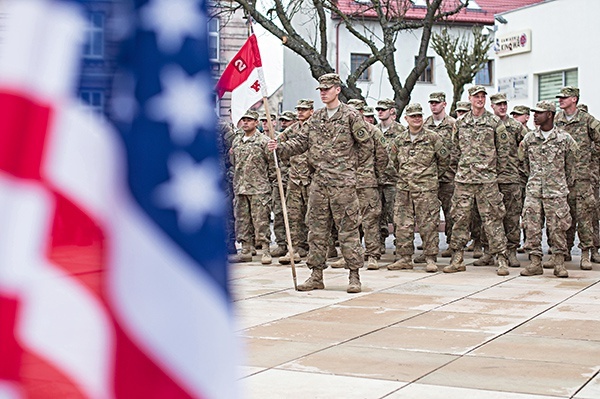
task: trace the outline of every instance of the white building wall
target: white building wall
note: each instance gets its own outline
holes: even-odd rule
[[[600,118],[600,80],[598,72],[600,64],[600,26],[597,19],[600,14],[600,1],[580,0],[551,0],[546,2],[502,14],[507,21],[506,25],[497,23],[496,37],[525,29],[531,29],[531,52],[496,58],[496,87],[498,87],[498,79],[524,75],[528,75],[527,96],[513,99],[509,103],[509,110],[515,105],[521,104],[532,106],[539,100],[538,81],[538,74],[578,68],[578,84],[581,92],[580,103],[588,104],[590,112]]]

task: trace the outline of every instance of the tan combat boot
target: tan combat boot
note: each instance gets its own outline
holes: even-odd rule
[[[490,254],[486,252],[484,255],[477,260],[473,262],[474,267],[475,266],[492,266],[495,264],[495,260],[493,256]]]
[[[441,252],[441,257],[444,258],[450,258],[452,255],[452,251],[448,246],[448,248]]]
[[[583,270],[592,270],[592,264],[590,260],[590,253],[589,249],[585,249],[587,250],[582,250],[582,252],[580,264],[580,269]]]
[[[462,250],[458,250],[453,253],[452,258],[450,265],[447,266],[443,268],[443,272],[446,273],[452,273],[466,271],[466,268],[464,264],[464,254]]]
[[[473,254],[473,258],[475,258],[477,259],[482,257],[483,255],[482,246],[480,241],[474,241]]]
[[[358,268],[355,270],[350,270],[349,275],[349,284],[347,289],[347,293],[360,293],[361,291],[361,285]]]
[[[248,243],[242,243],[242,249],[238,257],[238,262],[251,262],[252,260],[252,246]]]
[[[333,268],[344,268],[346,267],[346,263],[344,258],[342,256],[340,259],[334,262],[329,263],[329,266]]]
[[[413,259],[413,263],[418,264],[422,264],[426,263],[426,258],[425,254],[422,253]]]
[[[278,259],[279,263],[283,265],[286,265],[291,263],[291,255],[289,251],[286,254]],[[294,263],[296,264],[301,262],[301,259],[298,253],[294,251]]]
[[[531,262],[525,269],[521,270],[520,275],[523,276],[528,276],[543,275],[543,269],[541,261],[541,256],[537,255],[530,255]]]
[[[370,270],[378,270],[379,268],[379,266],[376,258],[371,256],[368,257],[367,269]]]
[[[596,264],[600,263],[600,254],[598,253],[598,249],[599,248],[595,247],[591,250],[591,255],[590,259],[592,263],[596,263]]]
[[[545,262],[542,263],[542,267],[545,269],[553,269],[555,266],[556,259],[554,254],[552,254],[549,260]]]
[[[324,289],[323,276],[323,270],[321,269],[313,268],[311,275],[304,283],[298,285],[298,291],[308,291],[318,289]]]
[[[436,261],[437,260],[435,256],[426,256],[425,261],[426,259],[426,266],[425,268],[426,272],[434,273],[439,271]]]
[[[263,253],[261,259],[261,264],[266,265],[271,264],[272,262],[272,257],[270,251],[269,246],[266,242],[264,245],[263,243]]]
[[[283,256],[288,252],[287,249],[287,245],[279,245],[272,251],[271,252],[271,256],[274,257],[279,257]]]
[[[498,262],[497,275],[500,276],[508,276],[509,274],[509,270],[508,268],[509,266],[507,257],[505,253],[502,253],[498,254]]]
[[[387,268],[389,270],[413,269],[413,265],[412,263],[411,256],[409,255],[402,255],[399,260],[396,261],[388,265]]]
[[[516,253],[517,253],[515,248],[511,248],[513,249],[509,249],[507,254],[508,256],[508,261],[509,267],[521,267],[521,265],[517,257]]]
[[[568,273],[564,265],[564,257],[562,254],[559,254],[555,255],[555,261],[556,261],[554,269],[554,275],[561,278],[566,278],[568,277]]]

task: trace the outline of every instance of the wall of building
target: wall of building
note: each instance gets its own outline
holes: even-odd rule
[[[496,37],[526,30],[531,30],[531,52],[496,58],[496,87],[504,79],[527,75],[526,94],[510,100],[509,106],[520,104],[532,106],[539,100],[539,74],[576,68],[578,72],[578,85],[581,91],[580,102],[588,105],[591,113],[600,117],[600,99],[597,95],[600,91],[600,79],[597,73],[600,62],[600,54],[597,50],[600,46],[600,26],[597,21],[597,17],[600,13],[600,2],[583,0],[555,0],[501,14],[507,22],[506,24],[497,23]]]

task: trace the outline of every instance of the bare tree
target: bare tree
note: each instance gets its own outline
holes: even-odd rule
[[[484,35],[481,27],[474,27],[471,34],[465,34],[457,36],[452,36],[444,28],[440,34],[434,33],[432,37],[432,48],[444,61],[448,75],[453,85],[453,98],[450,113],[455,114],[456,104],[461,98],[465,85],[471,83],[478,72],[484,68],[488,62],[488,52],[493,44],[492,39]]]
[[[323,74],[336,72],[327,57],[328,41],[328,18],[336,17],[351,34],[370,49],[371,53],[347,78],[346,85],[342,90],[342,98],[364,98],[357,84],[358,77],[373,64],[382,63],[394,92],[394,99],[399,109],[399,115],[410,100],[410,95],[419,77],[427,66],[427,52],[434,24],[443,22],[450,16],[455,14],[468,5],[468,0],[426,0],[425,14],[421,19],[406,18],[406,13],[415,5],[409,0],[377,0],[353,2],[352,11],[348,12],[348,7],[340,8],[340,0],[268,0],[268,5],[261,4],[260,10],[255,0],[214,0],[216,8],[221,13],[230,13],[242,8],[246,14],[272,34],[281,39],[284,45],[303,58],[308,64],[312,76],[316,79]],[[404,80],[398,75],[395,60],[396,47],[398,36],[401,31],[422,29],[419,50],[414,67]],[[297,14],[302,14],[305,19],[311,21],[311,33],[300,32],[292,21]]]

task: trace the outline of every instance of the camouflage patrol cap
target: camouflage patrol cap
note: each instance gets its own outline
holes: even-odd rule
[[[588,106],[585,104],[578,104],[577,107],[577,109],[582,110],[580,111],[588,112]]]
[[[323,75],[318,78],[319,85],[316,89],[318,90],[323,89],[328,89],[334,86],[342,86],[342,82],[338,74],[333,73],[329,73]]]
[[[432,92],[434,93],[430,93],[428,102],[444,102],[446,101],[446,97],[444,92]]]
[[[259,119],[259,120],[264,121],[268,120],[267,119],[266,113],[261,113]],[[275,116],[274,114],[270,114],[271,118],[271,120],[275,120]]]
[[[467,101],[460,101],[456,103],[456,111],[462,111],[467,112],[471,110],[471,103]]]
[[[379,109],[387,110],[388,109],[395,108],[396,106],[396,102],[395,104],[394,100],[388,98],[388,99],[379,100],[377,103],[376,107],[377,111]]]
[[[259,120],[259,116],[258,112],[251,110],[247,110],[243,116],[242,115],[241,119],[246,118],[257,120]],[[266,120],[266,117],[265,118]]]
[[[468,90],[469,95],[472,96],[480,92],[487,94],[487,92],[484,86],[478,85],[477,85],[470,87]]]
[[[297,101],[296,109],[300,108],[305,109],[313,109],[314,107],[314,101],[310,99],[301,99]]]
[[[347,103],[348,105],[353,107],[358,110],[363,110],[364,106],[366,106],[366,105],[365,101],[358,99],[349,99]]]
[[[297,120],[297,115],[292,111],[291,111],[287,110],[289,111],[284,111],[279,117],[278,119],[281,120],[281,119],[289,121],[293,121]]]
[[[560,91],[560,94],[555,97],[557,98],[574,97],[578,97],[580,96],[580,92],[578,88],[571,86],[565,86],[567,87],[563,87]]]
[[[363,115],[366,116],[375,116],[375,112],[373,107],[368,106],[364,106],[366,107],[363,107]]]
[[[545,100],[537,103],[535,107],[534,107],[530,109],[534,112],[545,112],[549,111],[555,113],[556,111],[556,106],[554,102]]]
[[[405,112],[406,116],[420,115],[424,115],[423,114],[422,106],[418,103],[412,103],[407,106]]]
[[[530,113],[530,109],[528,106],[522,105],[516,105],[511,112],[511,116],[512,114],[525,115],[529,115]]]
[[[490,96],[490,101],[494,104],[498,104],[504,102],[508,102],[507,97],[505,93],[496,93]]]

